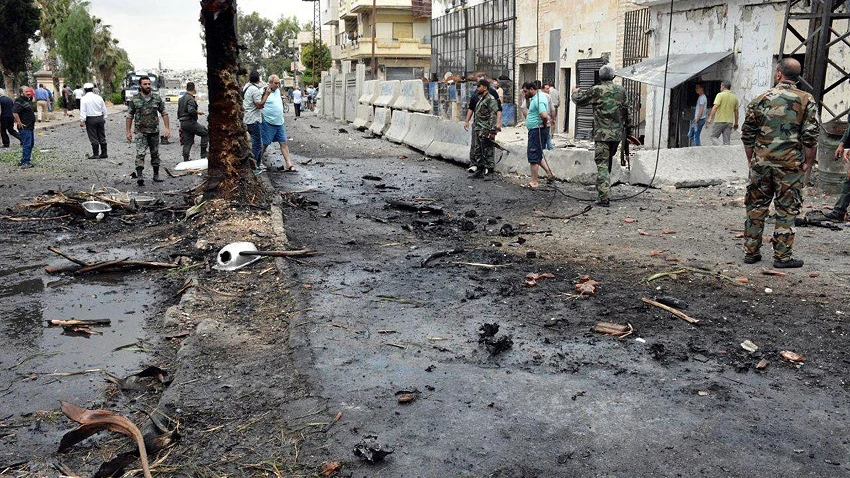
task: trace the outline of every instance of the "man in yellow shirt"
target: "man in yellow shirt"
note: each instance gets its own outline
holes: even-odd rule
[[[738,129],[739,111],[739,101],[736,95],[731,92],[731,82],[725,80],[721,82],[721,92],[717,94],[714,101],[714,105],[708,119],[708,124],[715,122],[711,135],[712,144],[716,145],[718,144],[715,140],[722,136],[722,145],[730,145],[731,132]]]

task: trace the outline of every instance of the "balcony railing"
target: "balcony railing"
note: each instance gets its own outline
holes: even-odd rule
[[[375,44],[375,56],[388,56],[404,58],[421,58],[430,57],[431,51],[430,38],[403,38],[399,39],[387,38],[377,38]],[[372,38],[362,38],[354,41],[346,39],[339,45],[334,45],[331,49],[332,59],[358,59],[372,56]]]

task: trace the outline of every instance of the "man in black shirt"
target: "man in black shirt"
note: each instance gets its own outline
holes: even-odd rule
[[[21,137],[14,128],[14,120],[13,111],[14,101],[6,95],[4,90],[0,88],[0,136],[2,136],[2,147],[6,148],[10,147],[10,140],[9,136],[16,138],[20,143]]]
[[[35,114],[32,108],[32,101],[34,93],[33,89],[25,86],[20,89],[21,95],[16,100],[13,106],[13,116],[21,138],[22,144],[22,157],[20,166],[24,169],[32,168],[31,159],[31,155],[34,144],[34,128],[36,120]]]

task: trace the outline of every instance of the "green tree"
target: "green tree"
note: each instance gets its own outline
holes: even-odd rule
[[[239,58],[241,67],[248,70],[255,69],[260,69],[263,65],[263,60],[268,55],[269,37],[272,32],[274,25],[272,21],[260,16],[257,12],[253,12],[249,15],[244,15],[240,13],[237,18],[237,29],[240,47],[241,46]]]
[[[330,68],[332,61],[330,51],[327,45],[317,39],[315,43],[311,42],[303,47],[301,53],[301,62],[304,68],[303,82],[307,84],[318,84],[321,79],[320,77],[321,71],[326,71]],[[314,66],[313,58],[315,57],[315,75],[313,70]]]
[[[296,49],[294,46],[290,46],[290,41],[295,40],[300,30],[297,19],[294,15],[290,17],[281,16],[271,33],[269,37],[268,48],[268,56],[264,60],[263,65],[268,73],[272,73],[280,75],[284,72],[290,72]]]
[[[11,97],[15,95],[14,89],[17,85],[14,79],[19,73],[26,70],[28,60],[30,55],[29,41],[39,38],[36,34],[39,28],[40,13],[37,7],[33,4],[33,0],[1,0],[0,5],[0,25],[3,25],[3,40],[0,44],[0,67],[2,71],[4,83]]]
[[[92,61],[94,26],[94,22],[83,4],[79,4],[71,8],[66,19],[57,26],[55,36],[59,53],[65,63],[64,70],[66,81],[70,84],[82,84],[90,79],[89,70]]]

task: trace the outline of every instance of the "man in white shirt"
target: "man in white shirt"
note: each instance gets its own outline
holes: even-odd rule
[[[89,159],[103,159],[108,158],[107,151],[107,145],[105,133],[105,121],[107,117],[107,109],[102,98],[93,92],[95,86],[91,83],[86,83],[84,86],[85,95],[80,99],[80,126],[85,127],[90,142],[92,146],[92,154],[86,157]]]
[[[254,167],[260,170],[261,162],[262,148],[261,131],[263,100],[263,86],[260,82],[260,74],[256,71],[251,71],[249,77],[249,83],[243,87],[242,93],[243,93],[244,122],[250,135],[252,147],[252,155],[255,163]]]
[[[76,107],[76,109],[79,109],[80,107],[81,100],[85,93],[83,89],[78,85],[77,85],[76,89],[73,90],[73,94],[75,99]]]
[[[301,110],[303,98],[300,88],[296,85],[294,90],[292,91],[292,95],[296,118],[300,117]]]

